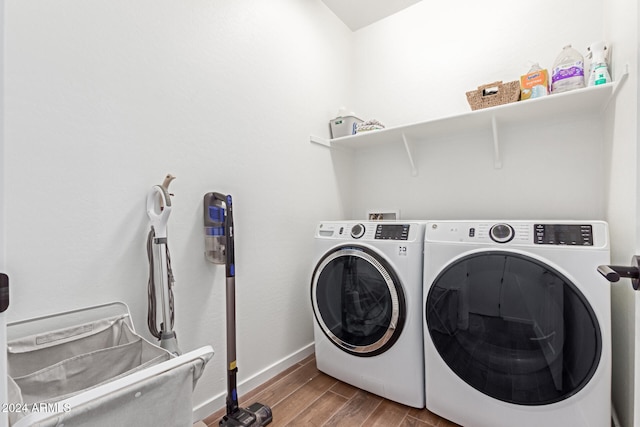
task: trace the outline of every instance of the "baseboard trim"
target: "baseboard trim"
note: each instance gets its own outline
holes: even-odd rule
[[[314,350],[314,343],[312,342],[293,353],[274,363],[238,384],[238,391],[239,395],[243,395],[258,387],[285,370],[313,354]],[[196,422],[205,418],[224,407],[226,404],[226,390],[199,405],[193,408],[193,421]]]

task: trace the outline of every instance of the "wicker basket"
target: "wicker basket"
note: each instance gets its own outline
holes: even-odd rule
[[[467,99],[472,110],[476,110],[514,102],[518,101],[520,97],[520,82],[516,81],[508,82],[503,84],[501,80],[500,81],[480,86],[479,86],[477,90],[466,92]]]

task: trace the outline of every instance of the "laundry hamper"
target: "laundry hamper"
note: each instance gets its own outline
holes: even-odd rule
[[[192,392],[207,363],[214,354],[210,346],[179,356],[173,355],[135,333],[127,307],[122,302],[104,305],[23,321],[7,325],[7,364],[9,401],[8,407],[10,426],[18,427],[27,426],[157,426],[192,426]]]

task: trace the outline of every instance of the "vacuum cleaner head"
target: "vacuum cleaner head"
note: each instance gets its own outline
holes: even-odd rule
[[[272,422],[272,412],[270,407],[257,402],[246,408],[239,408],[232,414],[225,415],[221,420],[219,424],[221,426],[234,426],[254,427],[265,426]]]

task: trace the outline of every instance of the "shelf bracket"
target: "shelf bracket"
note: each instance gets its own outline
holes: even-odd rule
[[[497,123],[495,115],[492,115],[491,124],[492,124],[493,140],[494,162],[494,169],[502,169],[502,164],[500,152]]]
[[[629,64],[625,64],[624,70],[622,74],[618,77],[617,81],[613,81],[614,86],[612,91],[609,97],[604,105],[601,109],[601,112],[605,111],[608,107],[612,99],[614,99],[617,95],[617,94],[621,87],[627,79],[629,74]]]
[[[627,79],[629,74],[629,64],[625,64],[624,70],[622,74],[618,77],[616,86],[614,87],[612,92],[611,94],[611,98],[614,98],[622,85]]]
[[[402,137],[404,145],[408,158],[410,165],[411,171],[411,175],[412,177],[416,177],[418,175],[418,171],[416,166],[415,163],[412,151],[412,147],[407,138],[404,132],[402,132]]]
[[[310,138],[310,142],[328,147],[332,147],[331,146],[330,140],[328,140],[324,138],[313,135],[311,135]]]

